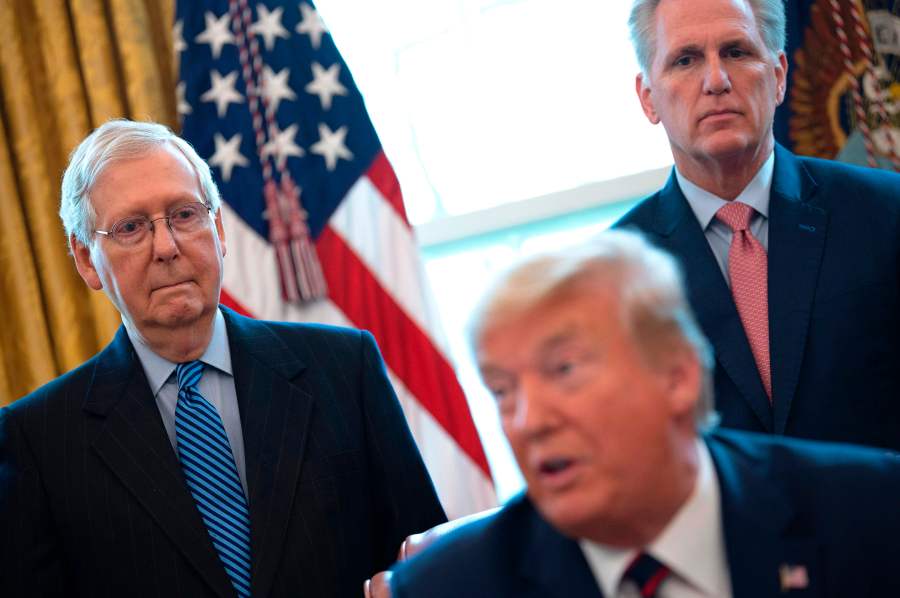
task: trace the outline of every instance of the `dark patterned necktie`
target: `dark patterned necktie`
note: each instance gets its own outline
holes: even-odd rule
[[[640,553],[632,562],[628,567],[623,575],[623,580],[626,579],[633,581],[639,589],[640,593],[643,598],[655,598],[659,587],[668,576],[670,572],[669,568],[658,561],[653,557],[645,553]]]
[[[237,593],[242,597],[250,597],[250,537],[248,507],[238,475],[231,447],[221,419],[215,408],[199,393],[198,386],[205,365],[199,361],[177,364],[176,373],[179,390],[175,418],[178,454],[188,486],[207,529],[212,542]]]

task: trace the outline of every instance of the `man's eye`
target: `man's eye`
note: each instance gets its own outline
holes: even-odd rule
[[[573,361],[565,361],[567,362],[560,362],[556,367],[557,374],[564,375],[571,373],[575,369],[576,365]]]
[[[508,396],[508,388],[504,386],[494,386],[488,388],[489,392],[494,398],[497,402],[501,402],[505,398]]]
[[[570,375],[575,371],[577,364],[574,359],[564,359],[566,360],[561,360],[551,363],[548,369],[551,376],[558,378],[564,378]]]
[[[683,67],[690,66],[694,61],[694,56],[681,56],[677,58],[674,62],[675,66]]]
[[[740,58],[744,57],[747,53],[743,49],[739,48],[729,48],[726,52],[726,56],[729,58]]]
[[[185,207],[179,209],[172,213],[170,217],[171,220],[184,222],[192,219],[197,216],[197,211],[190,207]]]
[[[115,233],[116,235],[123,236],[131,235],[139,232],[143,229],[144,221],[140,219],[134,219],[121,222],[116,226]]]

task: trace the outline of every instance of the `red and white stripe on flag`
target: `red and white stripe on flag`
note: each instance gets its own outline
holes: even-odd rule
[[[273,247],[223,204],[223,219],[229,251],[225,266],[223,303],[257,318],[290,321],[311,321],[367,329],[376,337],[405,415],[450,519],[495,506],[496,498],[487,462],[463,392],[446,355],[447,351],[427,288],[414,236],[405,216],[399,187],[387,159],[381,154],[364,177],[353,186],[317,240],[317,249],[330,293],[327,300],[305,305],[282,301],[279,276]]]
[[[174,37],[179,63],[178,106],[183,135],[209,163],[223,198],[223,218],[229,250],[225,265],[223,302],[250,316],[274,320],[319,322],[371,330],[378,342],[406,416],[448,515],[453,518],[495,505],[495,497],[488,464],[462,390],[456,378],[432,308],[414,236],[407,220],[398,182],[370,122],[359,90],[311,1],[182,0],[177,3]],[[326,299],[302,302],[325,293]]]

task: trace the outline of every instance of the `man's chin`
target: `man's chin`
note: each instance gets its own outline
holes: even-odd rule
[[[574,538],[586,537],[589,531],[596,527],[595,520],[598,514],[598,506],[573,493],[566,496],[544,497],[531,497],[534,504],[545,520],[564,535]]]
[[[200,301],[179,301],[167,303],[155,310],[155,314],[152,320],[160,327],[180,327],[189,326],[194,324],[201,320],[213,310],[206,309]]]
[[[720,130],[707,136],[700,145],[699,152],[704,158],[719,161],[725,161],[733,159],[740,159],[755,151],[758,145],[744,131]]]

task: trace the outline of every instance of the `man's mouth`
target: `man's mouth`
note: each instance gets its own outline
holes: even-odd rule
[[[182,281],[160,284],[161,285],[156,285],[151,289],[154,291],[160,290],[177,287],[177,286],[187,284],[191,281],[186,280]]]
[[[704,113],[699,120],[702,121],[710,119],[714,120],[718,118],[724,118],[741,115],[741,112],[734,110],[715,110]]]
[[[554,459],[549,459],[542,462],[541,463],[539,468],[542,474],[547,474],[551,475],[560,472],[572,464],[572,460],[564,458],[558,458]]]
[[[541,460],[538,465],[537,471],[543,485],[548,486],[553,489],[560,489],[570,484],[573,480],[576,473],[576,460],[564,457],[557,457]]]

